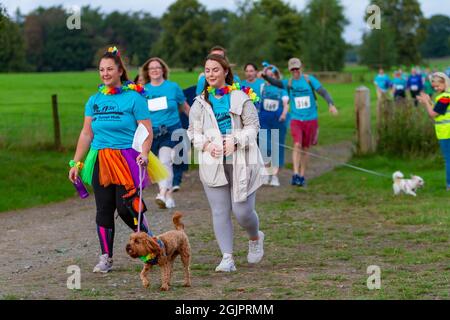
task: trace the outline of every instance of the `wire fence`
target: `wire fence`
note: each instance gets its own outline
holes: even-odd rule
[[[48,101],[18,102],[10,103],[0,102],[0,149],[23,149],[34,148],[57,149],[75,147],[79,133],[82,127],[84,108],[80,108],[80,102],[71,101],[57,102],[56,105],[57,114],[54,113],[55,104],[52,104],[52,100],[50,96]],[[59,123],[59,129],[55,132],[55,126]]]

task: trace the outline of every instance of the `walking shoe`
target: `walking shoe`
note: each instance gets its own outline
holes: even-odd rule
[[[273,175],[271,180],[270,183],[271,186],[278,187],[280,186],[280,183],[278,177],[279,176]]]
[[[301,179],[300,175],[296,174],[295,173],[292,177],[291,181],[291,185],[298,186],[300,182],[300,177]]]
[[[231,272],[236,271],[236,267],[235,266],[234,261],[231,254],[224,254],[222,260],[215,270],[217,272]]]
[[[259,239],[257,240],[249,240],[249,249],[247,259],[249,263],[254,264],[259,262],[262,260],[264,253],[264,249],[263,247],[265,234],[261,231],[258,231]]]
[[[305,177],[301,176],[300,177],[299,181],[298,186],[305,187],[306,187],[306,181]]]
[[[262,179],[263,179],[263,185],[270,185],[271,176],[269,175],[264,175]]]
[[[159,208],[161,209],[165,209],[167,208],[166,204],[166,200],[165,197],[159,194],[156,197],[155,201]]]
[[[105,273],[109,272],[112,268],[113,263],[113,259],[108,257],[108,254],[104,254],[100,256],[100,258],[99,263],[94,267],[93,272],[96,273],[100,272],[101,273]]]
[[[178,185],[174,185],[172,188],[172,192],[178,192],[180,190],[180,186]]]
[[[166,200],[165,204],[167,209],[171,208],[175,208],[175,202],[173,198],[169,197]]]

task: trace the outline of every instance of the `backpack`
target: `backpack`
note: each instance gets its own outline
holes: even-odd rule
[[[309,75],[305,74],[303,74],[304,77],[310,87],[312,92],[313,92],[314,100],[317,101],[317,96],[315,91],[313,87],[309,78]],[[287,90],[288,90],[288,94],[290,95],[290,90],[292,89],[292,85],[293,77],[289,78]]]

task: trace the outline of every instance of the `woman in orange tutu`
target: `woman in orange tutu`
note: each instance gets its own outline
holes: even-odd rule
[[[103,54],[99,63],[99,72],[102,82],[97,93],[90,97],[85,107],[84,124],[79,137],[74,159],[70,161],[71,168],[69,174],[69,179],[73,182],[77,180],[79,175],[85,183],[92,185],[94,191],[97,210],[96,215],[97,231],[102,252],[99,262],[92,271],[105,273],[111,270],[113,262],[114,220],[114,214],[116,210],[124,222],[133,230],[137,230],[137,219],[133,212],[139,211],[139,184],[141,179],[143,188],[149,183],[147,170],[142,170],[141,178],[139,167],[145,168],[148,163],[148,157],[153,137],[151,122],[146,100],[143,96],[144,91],[143,87],[128,80],[127,73],[117,48],[113,47]],[[137,128],[141,123],[149,133],[142,145],[141,153],[132,148],[133,140]],[[142,214],[140,230],[148,232],[148,226],[144,215]],[[141,203],[141,213],[146,211],[145,204]],[[88,153],[84,164],[80,161]]]

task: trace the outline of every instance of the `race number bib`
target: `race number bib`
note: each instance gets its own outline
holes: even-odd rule
[[[306,109],[311,107],[310,97],[309,96],[305,96],[303,97],[296,97],[295,100],[295,105],[297,109]]]
[[[417,91],[418,90],[418,86],[416,85],[412,85],[411,88],[412,91]]]
[[[396,85],[396,90],[404,90],[404,86],[402,85]]]
[[[151,99],[148,100],[148,107],[149,111],[158,111],[168,109],[167,98],[166,96],[162,97]]]
[[[277,100],[268,99],[264,99],[264,103],[263,106],[264,110],[271,112],[274,112],[278,110],[279,106],[279,101]]]

